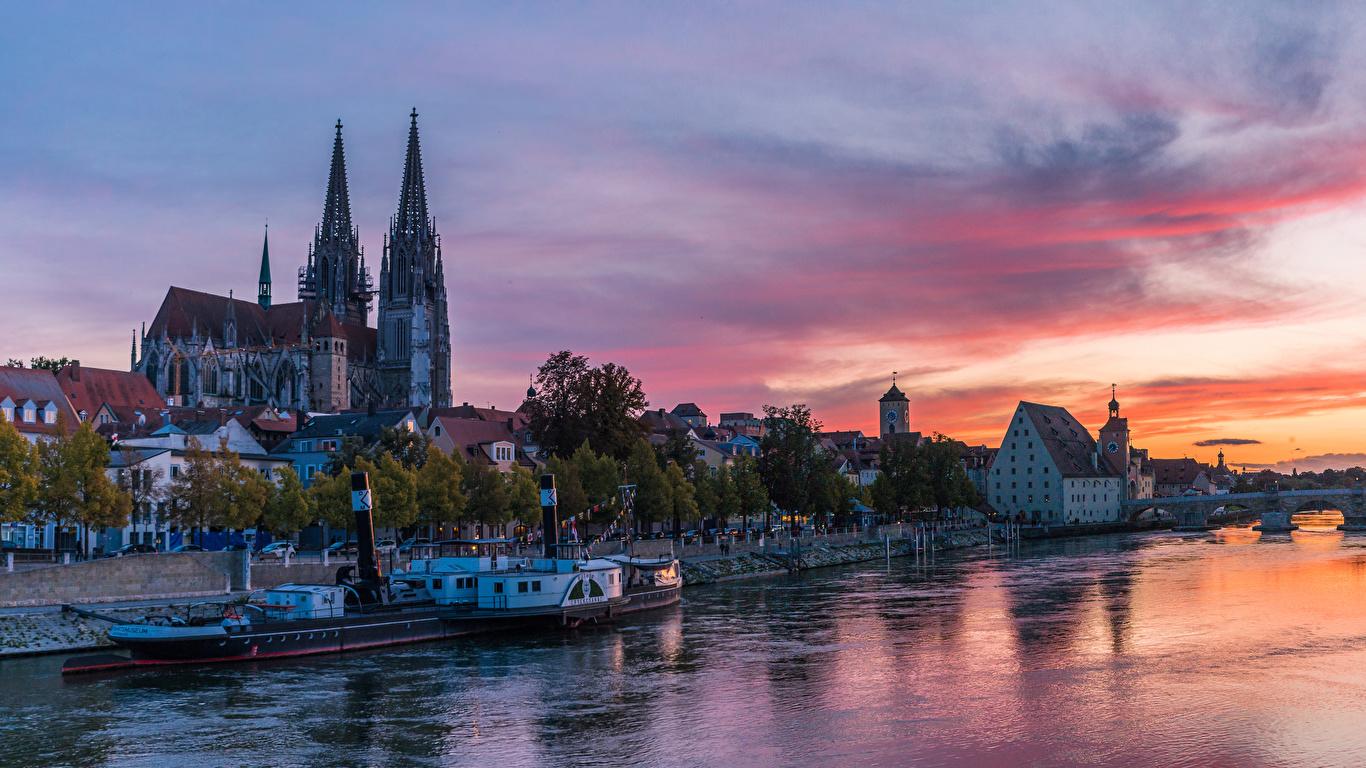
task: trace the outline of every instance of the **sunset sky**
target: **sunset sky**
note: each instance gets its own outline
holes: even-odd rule
[[[1366,38],[1350,9],[1328,4],[843,4],[750,3],[365,6],[241,3],[208,6],[40,4],[10,9],[0,29],[0,262],[8,290],[0,304],[0,358],[67,355],[93,366],[126,368],[131,330],[152,319],[168,285],[254,297],[263,223],[269,218],[276,301],[294,300],[294,278],[321,213],[334,121],[344,120],[353,212],[372,265],[398,198],[409,108],[419,110],[428,193],[442,238],[450,298],[455,400],[515,407],[535,365],[560,348],[624,364],[642,379],[655,407],[695,400],[708,414],[805,401],[829,427],[876,430],[876,401],[895,369],[912,402],[912,427],[995,445],[1017,399],[1061,404],[1098,429],[1114,381],[1137,443],[1159,456],[1213,458],[1221,440],[1234,466],[1346,466],[1366,462]]]

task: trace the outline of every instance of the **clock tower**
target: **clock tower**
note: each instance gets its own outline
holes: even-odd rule
[[[1114,474],[1127,478],[1129,472],[1130,436],[1126,418],[1121,418],[1119,414],[1119,405],[1115,392],[1115,385],[1112,384],[1112,398],[1108,405],[1109,418],[1100,431],[1100,440],[1097,447],[1102,455],[1102,461],[1106,463]]]
[[[885,438],[890,435],[909,432],[909,398],[896,386],[895,379],[896,375],[894,371],[891,388],[879,399],[879,412],[880,436]]]

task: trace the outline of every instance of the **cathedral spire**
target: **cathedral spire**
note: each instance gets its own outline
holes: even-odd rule
[[[271,305],[271,280],[268,245],[268,223],[266,223],[258,284],[258,304],[264,309],[269,309]]]
[[[132,329],[132,342],[130,352],[130,371],[135,371],[137,364],[137,329]]]
[[[321,235],[324,240],[336,239],[341,240],[351,239],[353,230],[346,173],[342,133],[342,121],[338,119],[336,129],[323,218],[321,225]]]
[[[418,115],[414,107],[410,115],[410,127],[403,179],[395,227],[397,231],[411,233],[425,230],[428,226],[428,211],[424,179],[422,169],[417,121]]]

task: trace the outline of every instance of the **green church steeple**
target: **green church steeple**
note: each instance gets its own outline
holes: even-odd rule
[[[268,248],[268,223],[266,225],[258,284],[258,304],[265,309],[269,309],[271,305],[271,279]]]

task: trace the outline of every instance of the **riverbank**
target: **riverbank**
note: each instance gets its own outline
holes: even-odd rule
[[[838,544],[804,543],[792,550],[776,549],[769,552],[747,551],[729,555],[706,555],[683,558],[682,565],[685,588],[741,579],[757,578],[813,569],[915,554],[914,543],[911,539],[896,540]],[[65,653],[112,647],[107,638],[108,622],[47,607],[24,611],[14,610],[0,614],[0,658],[56,653]],[[168,600],[150,606],[146,603],[104,606],[99,609],[103,615],[132,619],[154,610],[163,610],[167,613],[181,612],[190,600]],[[977,529],[941,533],[935,544],[936,553],[987,544],[986,531]],[[214,599],[225,601],[244,595],[245,591],[219,591]],[[303,575],[303,569],[294,568],[295,574]]]

